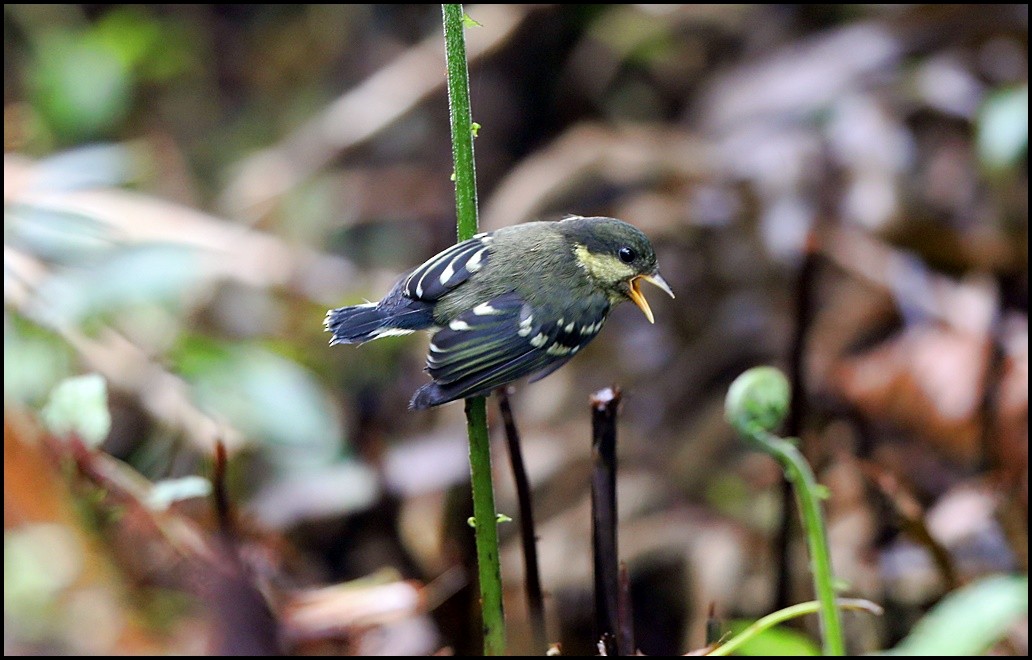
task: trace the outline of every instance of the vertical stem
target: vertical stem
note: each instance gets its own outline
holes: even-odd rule
[[[506,646],[498,544],[497,523],[492,482],[490,448],[486,416],[486,401],[483,396],[466,399],[465,408],[470,451],[470,463],[480,590],[484,632],[484,655],[502,655]],[[452,142],[456,191],[457,233],[460,241],[472,237],[478,230],[476,186],[467,63],[463,30],[463,10],[461,4],[443,4],[442,8],[445,40]]]
[[[775,458],[784,470],[795,491],[808,546],[815,589],[818,598],[824,655],[841,656],[845,654],[845,644],[840,616],[835,602],[831,561],[823,515],[820,504],[820,488],[808,463],[793,443],[769,432],[782,422],[789,407],[791,387],[783,373],[772,367],[756,367],[745,372],[734,381],[729,389],[725,404],[725,416],[741,436]]]
[[[604,645],[607,654],[624,655],[628,650],[618,648],[619,636],[619,570],[616,532],[617,516],[615,491],[616,487],[616,416],[621,393],[614,388],[596,392],[591,398],[593,438],[593,466],[591,487],[592,509],[592,540],[594,571],[596,638]]]
[[[443,8],[448,84],[448,91],[456,197],[457,225],[457,236],[459,241],[470,238],[478,232],[478,214],[471,111],[466,54],[463,27],[463,10],[461,4],[443,4]]]
[[[836,606],[829,547],[824,521],[817,492],[818,486],[812,471],[803,456],[793,444],[771,434],[760,431],[755,435],[781,463],[789,480],[793,483],[802,519],[804,532],[806,536],[817,598],[820,604],[820,617],[825,655],[836,656],[846,655],[840,614]]]
[[[518,431],[514,419],[506,387],[500,387],[495,392],[503,421],[513,475],[516,487],[519,510],[519,516],[525,571],[525,587],[535,652],[542,653],[546,651],[548,644],[546,630],[543,598],[536,546],[536,537],[532,505],[531,488],[523,460]]]
[[[634,626],[632,606],[632,599],[629,573],[625,562],[619,562],[618,621],[619,628],[617,632],[617,647],[619,655],[635,655]]]
[[[465,400],[465,409],[470,448],[470,461],[478,571],[482,612],[485,655],[503,655],[506,644],[498,543],[497,521],[491,477],[491,461],[486,416],[486,398],[474,397]]]
[[[228,539],[234,537],[235,528],[233,512],[228,494],[227,482],[227,469],[228,459],[225,444],[221,439],[216,439],[215,453],[212,477],[212,495],[218,528],[223,537]]]
[[[709,605],[705,629],[705,646],[713,646],[720,642],[722,635],[722,629],[721,622],[716,615],[716,605],[712,600]]]

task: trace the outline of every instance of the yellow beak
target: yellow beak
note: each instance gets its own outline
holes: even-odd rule
[[[646,299],[640,290],[640,281],[644,280],[656,286],[665,292],[673,299],[675,296],[671,289],[662,277],[658,271],[650,275],[638,275],[631,279],[629,283],[629,295],[631,299],[642,311],[650,323],[654,323],[654,316],[650,308]]]

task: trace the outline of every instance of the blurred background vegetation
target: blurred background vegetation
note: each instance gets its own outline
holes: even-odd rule
[[[416,414],[405,406],[423,379],[424,336],[386,339],[361,347],[328,347],[321,321],[327,308],[380,298],[400,274],[454,241],[454,207],[440,10],[438,5],[4,5],[4,645],[6,653],[466,653],[477,650],[464,424],[459,404]],[[721,418],[726,385],[747,366],[772,362],[800,376],[793,430],[825,485],[834,566],[847,594],[879,602],[887,615],[846,614],[849,647],[856,653],[891,648],[942,598],[986,576],[1027,576],[1028,416],[1028,6],[832,5],[473,5],[468,39],[482,229],[572,214],[619,216],[649,233],[677,300],[653,295],[654,327],[630,304],[617,309],[601,336],[569,366],[513,396],[535,498],[550,636],[568,653],[592,653],[588,395],[615,382],[625,391],[620,440],[620,552],[630,568],[638,644],[646,654],[679,654],[702,646],[708,609],[729,623],[810,598],[802,543],[793,530],[782,568],[780,472],[771,459],[746,449]],[[945,628],[999,654],[1027,655],[1027,584],[999,578]],[[502,525],[511,650],[529,651],[516,525]],[[814,652],[812,620],[767,641],[757,652]],[[502,446],[495,458],[500,511],[516,514]],[[52,423],[67,410],[90,411],[100,437]],[[99,373],[67,401],[53,389],[67,377]],[[986,598],[1001,629],[986,635]]]

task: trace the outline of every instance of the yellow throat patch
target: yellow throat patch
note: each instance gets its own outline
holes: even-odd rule
[[[579,265],[593,278],[611,287],[614,287],[619,282],[628,280],[637,273],[632,267],[624,263],[614,256],[603,254],[593,254],[582,244],[577,243],[573,250]],[[623,300],[624,296],[614,293],[610,293],[610,298],[615,302]]]

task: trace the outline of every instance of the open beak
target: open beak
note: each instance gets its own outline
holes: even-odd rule
[[[650,323],[654,323],[654,317],[646,299],[640,290],[640,282],[643,280],[649,282],[662,290],[674,299],[674,294],[669,286],[662,277],[657,271],[650,275],[638,275],[631,279],[629,283],[629,295],[631,299],[642,311]]]

